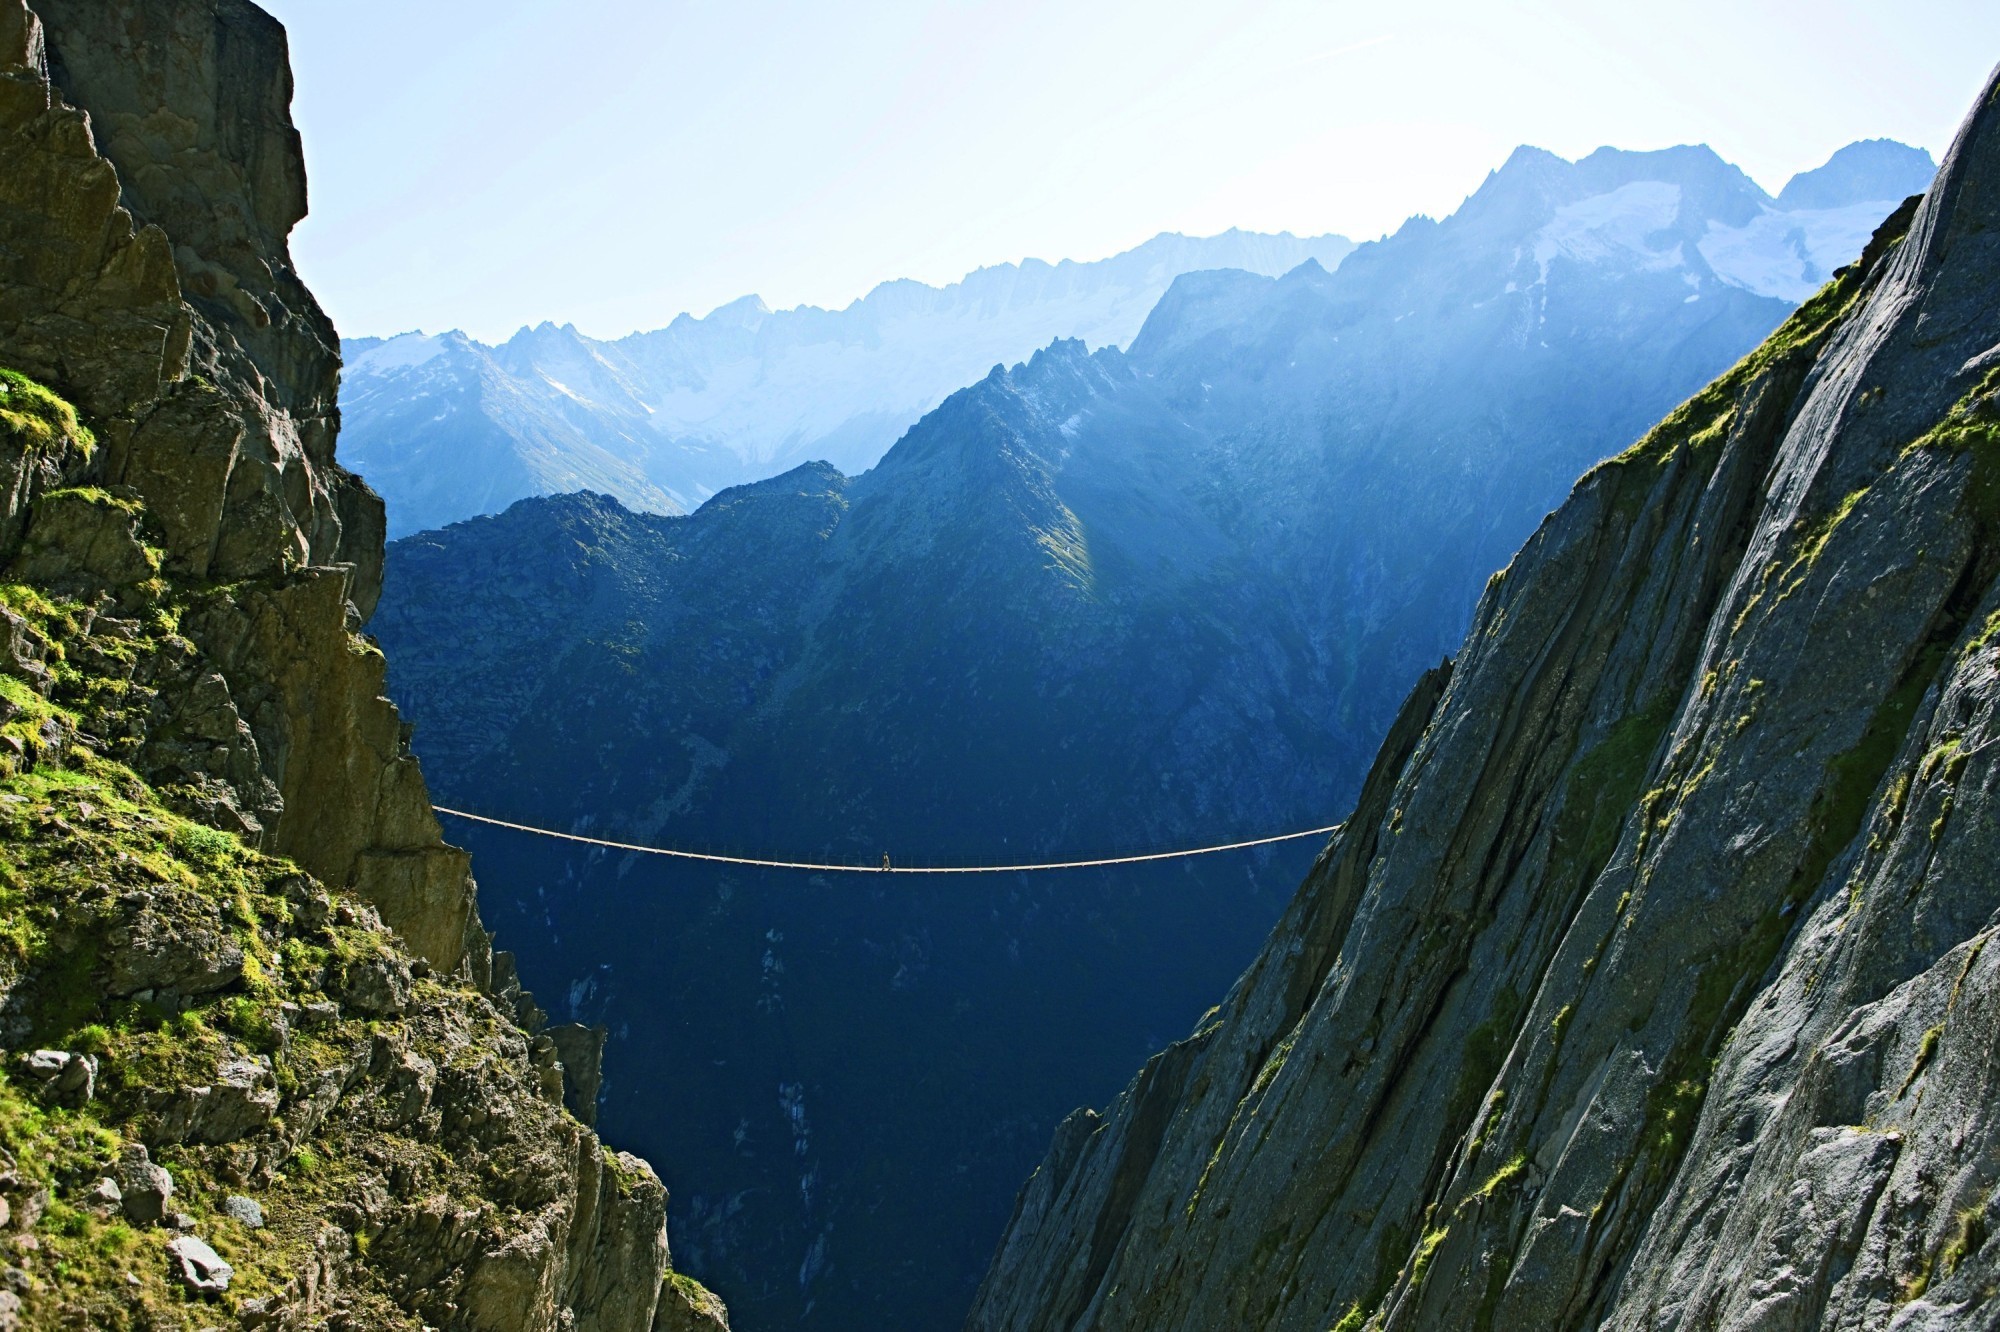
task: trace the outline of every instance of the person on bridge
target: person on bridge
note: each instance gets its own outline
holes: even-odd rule
[[[882,860],[881,869],[886,872],[891,870],[891,860],[888,854],[884,853]]]

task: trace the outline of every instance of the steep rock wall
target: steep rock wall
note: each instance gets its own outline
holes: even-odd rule
[[[1591,472],[1489,589],[1447,684],[1428,679],[1410,700],[1361,797],[1262,953],[1211,1020],[1148,1067],[1106,1115],[1073,1118],[1024,1192],[970,1319],[972,1329],[1837,1328],[1993,1327],[2000,1279],[1992,1007],[2000,998],[2000,963],[1984,948],[2000,905],[1993,731],[2000,694],[2000,306],[2000,84],[1983,92],[1934,188],[1764,346],[1625,454]]]
[[[445,847],[381,687],[379,660],[347,652],[350,632],[380,590],[381,504],[334,460],[338,339],[290,266],[284,239],[305,205],[283,29],[251,4],[112,5],[57,2],[34,10],[8,5],[8,145],[4,352],[12,366],[72,395],[103,441],[89,479],[128,490],[145,506],[167,575],[197,585],[251,585],[247,594],[211,598],[187,627],[221,673],[257,747],[257,777],[243,782],[193,772],[184,784],[206,819],[230,821],[331,884],[358,886],[445,971],[461,965],[474,915],[465,857]]]
[[[380,590],[382,506],[336,459],[338,342],[285,249],[306,200],[283,28],[245,0],[0,0],[0,767],[0,1226],[14,1228],[0,1326],[205,1327],[222,1307],[246,1326],[513,1329],[721,1326],[720,1306],[669,1273],[664,1190],[643,1161],[611,1153],[567,1110],[561,1048],[596,1049],[550,1032],[479,924],[467,855],[443,842],[403,726],[382,692],[383,657],[359,631]]]

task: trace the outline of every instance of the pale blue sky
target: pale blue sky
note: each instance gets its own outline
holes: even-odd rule
[[[2000,5],[1990,0],[1703,0],[1644,4],[1599,0],[1443,0],[1398,4],[1339,0],[926,0],[262,0],[290,27],[314,210],[294,239],[300,266],[346,335],[460,327],[489,340],[546,318],[613,336],[757,291],[773,305],[842,305],[888,277],[948,281],[979,265],[1021,258],[1100,258],[1167,229],[1202,235],[1234,227],[1375,237],[1415,212],[1447,213],[1519,142],[1575,157],[1605,143],[1636,149],[1705,141],[1772,190],[1853,138],[1890,136],[1941,152],[2000,50]]]

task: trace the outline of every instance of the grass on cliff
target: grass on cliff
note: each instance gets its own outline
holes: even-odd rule
[[[26,1325],[154,1332],[236,1326],[243,1301],[281,1291],[329,1249],[336,1259],[360,1259],[343,1281],[352,1326],[415,1331],[424,1321],[390,1297],[398,1259],[368,1254],[401,1243],[357,1197],[401,1208],[438,1206],[487,1242],[542,1206],[550,1171],[524,1170],[501,1151],[448,1151],[435,1102],[419,1121],[389,1123],[370,1089],[352,1088],[316,1129],[308,1091],[374,1076],[373,1061],[422,1048],[436,1065],[437,1086],[479,1084],[509,1096],[507,1118],[493,1120],[502,1145],[564,1113],[495,1071],[516,1058],[525,1038],[494,1008],[435,979],[416,977],[413,1007],[398,1017],[360,1017],[331,1003],[350,965],[394,949],[370,910],[185,814],[203,807],[198,793],[153,788],[134,769],[163,722],[153,687],[177,688],[198,648],[178,633],[186,599],[225,594],[154,576],[90,605],[21,583],[0,583],[0,604],[34,660],[0,668],[0,993],[10,994],[8,1049],[0,1052],[0,1142],[28,1187],[10,1192],[17,1216],[46,1199],[36,1251],[7,1254],[27,1272]],[[170,1279],[163,1227],[136,1227],[89,1201],[90,1190],[131,1142],[148,1142],[175,1184],[170,1203],[236,1270],[221,1301],[196,1302]],[[162,1117],[217,1080],[223,1059],[265,1059],[281,1096],[279,1118],[228,1143],[175,1142]],[[90,434],[65,403],[16,376],[0,375],[0,435],[89,443]],[[112,967],[133,965],[141,923],[174,954],[192,951],[209,960],[208,977],[174,991],[158,980],[124,998],[110,995]],[[13,1057],[38,1047],[92,1053],[101,1061],[95,1097],[78,1105],[53,1103]],[[100,490],[72,489],[36,501],[111,505],[144,521],[133,502]],[[230,1193],[257,1200],[267,1225],[249,1229],[220,1211]],[[427,1291],[395,1287],[396,1298],[420,1302]]]
[[[1840,326],[1862,295],[1866,276],[1858,264],[1826,284],[1740,362],[1675,409],[1629,448],[1586,473],[1586,477],[1605,470],[1641,466],[1659,467],[1684,448],[1700,451],[1723,441],[1734,423],[1745,394],[1760,376],[1788,361],[1812,359]]]
[[[27,998],[17,1051],[48,1048],[96,1054],[101,1062],[95,1098],[73,1108],[46,1102],[12,1062],[0,1066],[0,1142],[29,1186],[14,1202],[46,1189],[47,1212],[36,1233],[42,1247],[23,1261],[35,1286],[25,1295],[32,1325],[68,1325],[110,1330],[204,1329],[244,1299],[275,1292],[303,1269],[324,1225],[366,1165],[333,1126],[258,1188],[258,1154],[281,1141],[269,1135],[227,1146],[162,1146],[152,1154],[175,1179],[171,1208],[193,1216],[197,1232],[237,1269],[222,1309],[192,1300],[169,1280],[163,1228],[136,1228],[84,1205],[90,1185],[110,1172],[123,1146],[152,1132],[163,1095],[211,1081],[223,1056],[268,1058],[282,1092],[348,1060],[371,1026],[351,1018],[317,1031],[288,1030],[285,1006],[320,1000],[328,964],[382,946],[372,932],[330,918],[313,943],[290,927],[301,875],[291,863],[255,853],[229,834],[182,818],[130,769],[95,752],[82,736],[102,728],[92,709],[105,698],[78,660],[106,661],[108,644],[83,638],[84,608],[21,586],[0,587],[0,601],[48,640],[54,669],[46,687],[79,703],[68,708],[12,676],[0,678],[0,984]],[[205,929],[242,951],[241,975],[208,993],[169,1001],[165,995],[110,997],[101,978],[114,931],[141,896],[179,928]],[[220,1213],[228,1193],[253,1195],[265,1208],[267,1227],[253,1230]],[[403,1325],[392,1307],[377,1326]]]
[[[122,1146],[139,1130],[150,1094],[212,1075],[221,1045],[220,997],[174,1012],[105,996],[93,979],[119,894],[176,883],[234,897],[238,883],[178,854],[173,836],[183,826],[129,773],[96,759],[79,758],[77,768],[40,766],[0,780],[0,928],[9,943],[8,970],[29,981],[29,1047],[94,1052],[101,1061],[97,1097],[73,1109],[44,1103],[12,1068],[0,1075],[0,1141],[32,1188],[48,1190],[50,1199],[33,1265],[29,1309],[51,1310],[76,1325],[104,1328],[204,1326],[210,1317],[168,1284],[165,1230],[136,1230],[114,1215],[98,1215],[79,1204],[92,1181],[110,1173]],[[172,1206],[198,1217],[201,1234],[242,1271],[234,1290],[246,1295],[275,1287],[289,1258],[259,1262],[265,1241],[214,1213],[213,1176],[200,1163],[171,1149],[156,1154],[176,1180]]]
[[[281,1091],[345,1064],[378,1025],[350,1019],[320,1031],[287,1030],[282,1005],[324,999],[319,979],[329,958],[375,946],[371,938],[341,938],[337,924],[332,948],[314,948],[293,936],[273,945],[292,909],[283,889],[299,879],[292,865],[247,851],[228,836],[177,817],[118,765],[85,757],[74,767],[39,767],[0,781],[0,928],[13,950],[5,969],[30,980],[29,1047],[89,1051],[102,1062],[96,1099],[74,1109],[46,1104],[10,1070],[0,1074],[0,1142],[30,1181],[53,1196],[32,1271],[39,1284],[29,1307],[53,1310],[76,1325],[105,1329],[196,1329],[214,1325],[219,1309],[187,1297],[168,1278],[164,1229],[130,1227],[114,1215],[95,1215],[80,1204],[92,1181],[111,1172],[122,1145],[150,1134],[160,1094],[210,1081],[225,1055],[260,1055],[272,1061]],[[237,1269],[224,1308],[280,1290],[306,1263],[322,1228],[370,1165],[334,1124],[286,1158],[280,1172],[260,1188],[253,1182],[259,1155],[280,1141],[263,1134],[230,1146],[162,1146],[152,1154],[176,1181],[171,1207],[194,1216],[196,1232]],[[242,978],[215,992],[175,1001],[109,998],[96,980],[121,895],[144,891],[176,906],[205,901],[245,958]],[[221,1199],[232,1192],[256,1197],[265,1210],[267,1227],[250,1229],[220,1212]]]
[[[25,442],[31,449],[45,448],[61,440],[70,440],[87,454],[95,449],[96,439],[71,404],[25,375],[0,366],[0,434]]]
[[[170,1206],[193,1216],[194,1230],[237,1269],[221,1302],[194,1301],[169,1280],[163,1228],[134,1226],[86,1207],[86,1195],[130,1141],[157,1141],[162,1105],[184,1088],[211,1084],[225,1057],[267,1058],[289,1116],[326,1077],[348,1083],[384,1049],[420,1049],[435,1061],[439,1086],[489,1079],[497,1048],[522,1038],[490,1004],[453,1004],[446,982],[418,977],[412,1008],[401,1017],[311,1016],[347,964],[384,950],[387,938],[360,905],[322,891],[288,862],[250,850],[229,835],[182,818],[125,766],[92,754],[58,708],[39,709],[65,732],[43,762],[0,778],[0,982],[28,999],[21,1049],[50,1048],[95,1053],[102,1061],[96,1099],[74,1108],[45,1103],[9,1062],[0,1061],[0,1144],[51,1200],[31,1269],[30,1326],[80,1326],[112,1332],[188,1332],[228,1324],[244,1300],[279,1293],[332,1237],[336,1255],[360,1260],[346,1287],[356,1300],[354,1326],[415,1331],[421,1321],[393,1302],[384,1274],[398,1269],[409,1236],[383,1232],[383,1219],[357,1211],[355,1199],[388,1188],[392,1219],[415,1207],[440,1207],[482,1235],[498,1228],[547,1177],[496,1151],[451,1149],[432,1125],[386,1128],[370,1119],[372,1091],[354,1091],[311,1133],[282,1121],[230,1144],[160,1144],[152,1154],[176,1183]],[[204,927],[242,951],[241,975],[203,995],[110,997],[103,982],[140,894],[175,923],[177,938]],[[267,1226],[251,1230],[221,1212],[222,1199],[240,1192],[262,1205]],[[564,1114],[521,1090],[520,1124]],[[449,1041],[428,1035],[450,1013]],[[616,1170],[614,1186],[636,1183]]]

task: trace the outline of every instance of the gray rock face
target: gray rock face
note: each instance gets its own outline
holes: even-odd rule
[[[551,1096],[520,1029],[488,993],[492,961],[464,852],[444,844],[397,712],[382,696],[383,656],[359,631],[380,585],[381,505],[335,458],[337,339],[292,269],[285,241],[306,204],[282,28],[247,0],[0,0],[0,600],[0,713],[0,834],[10,868],[1,916],[12,938],[32,920],[38,943],[0,966],[0,1035],[11,1049],[7,1096],[34,1087],[60,1107],[91,1101],[89,1133],[62,1114],[8,1114],[17,1154],[0,1160],[0,1218],[24,1278],[0,1293],[0,1325],[130,1327],[167,1303],[248,1286],[271,1293],[214,1315],[246,1326],[640,1332],[651,1325],[666,1268],[665,1191],[642,1161],[613,1156]],[[73,1265],[83,1243],[71,1225],[41,1229],[54,1187],[64,1202],[169,1231],[165,1263]],[[238,1222],[198,1236],[173,1182]]]
[[[161,1221],[166,1213],[166,1203],[174,1194],[172,1178],[165,1169],[151,1161],[146,1146],[135,1144],[126,1148],[118,1164],[116,1185],[124,1216],[136,1224],[144,1225]]]
[[[2000,81],[1986,89],[1928,196],[1761,349],[1622,456],[1592,470],[1488,590],[1452,671],[1412,695],[1345,828],[1329,845],[1265,949],[1210,1022],[1152,1062],[1105,1116],[1068,1122],[1022,1197],[968,1322],[973,1329],[1859,1329],[1993,1326],[2000,1127],[1990,1097],[2000,965],[1988,945],[2000,905],[2000,745],[2000,306]]]
[[[182,1236],[168,1242],[166,1250],[170,1270],[192,1295],[218,1295],[226,1291],[234,1275],[234,1269],[218,1255],[209,1244],[195,1236]]]
[[[247,830],[328,883],[358,885],[440,970],[486,967],[465,855],[444,845],[394,710],[382,697],[380,654],[355,650],[349,615],[367,616],[379,593],[383,524],[379,499],[334,460],[338,338],[292,269],[285,241],[305,202],[283,30],[266,13],[238,0],[184,0],[161,7],[7,0],[0,26],[0,126],[7,134],[0,197],[0,363],[61,388],[94,424],[97,449],[87,463],[69,454],[12,465],[14,500],[0,508],[0,536],[20,529],[14,574],[57,590],[107,585],[123,595],[158,575],[248,582],[235,596],[211,599],[186,618],[187,637],[209,660],[202,689],[178,688],[160,706],[154,757],[173,751],[190,770],[175,783],[204,821]],[[21,500],[55,490],[29,526],[17,518]]]
[[[550,1026],[545,1033],[553,1043],[564,1073],[564,1102],[582,1123],[588,1126],[596,1123],[597,1104],[602,1082],[602,1056],[608,1032],[604,1027],[575,1023]]]

